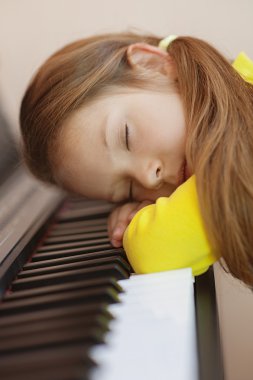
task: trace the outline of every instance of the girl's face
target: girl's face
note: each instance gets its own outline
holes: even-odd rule
[[[79,194],[92,198],[103,199],[115,202],[125,201],[130,199],[139,200],[155,200],[161,196],[168,196],[182,183],[190,176],[186,168],[185,150],[186,136],[186,129],[183,110],[179,95],[174,92],[155,92],[150,90],[136,89],[122,89],[116,88],[109,95],[99,98],[73,114],[65,121],[60,139],[60,160],[57,173],[60,182],[69,189]]]

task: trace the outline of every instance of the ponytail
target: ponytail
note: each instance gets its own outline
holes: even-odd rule
[[[230,273],[253,287],[253,177],[252,173],[253,163],[253,86],[243,80],[230,64],[210,45],[198,39],[186,37],[177,39],[169,46],[169,53],[177,65],[179,90],[184,105],[187,128],[187,141],[186,154],[187,160],[197,179],[197,188],[201,211],[210,241],[217,255],[223,257]]]

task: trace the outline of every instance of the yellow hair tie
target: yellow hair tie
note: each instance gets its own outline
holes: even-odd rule
[[[166,51],[167,51],[168,47],[172,41],[173,41],[178,37],[175,35],[170,35],[160,41],[158,47],[163,50]]]

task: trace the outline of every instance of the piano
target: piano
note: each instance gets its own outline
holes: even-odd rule
[[[224,378],[213,268],[203,275],[193,278],[189,269],[144,275],[135,275],[123,249],[113,248],[108,240],[106,221],[112,205],[101,201],[92,201],[69,195],[55,188],[47,186],[32,178],[22,164],[5,122],[1,119],[1,135],[6,137],[0,151],[2,167],[0,173],[0,340],[0,378],[6,380],[107,380],[120,379],[147,380],[151,378],[181,380],[219,380]]]

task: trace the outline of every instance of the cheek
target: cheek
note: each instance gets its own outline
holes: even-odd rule
[[[186,140],[186,131],[184,121],[180,115],[179,115],[167,125],[166,136],[166,138],[164,135],[164,140],[166,144],[167,141],[167,146],[169,150],[174,151],[177,153],[181,153],[184,152],[185,148]]]
[[[163,154],[168,154],[168,155],[177,157],[182,155],[183,153],[184,155],[185,148],[186,136],[185,131],[181,128],[175,129],[177,128],[169,128],[169,126],[167,126],[166,130],[162,131],[157,131],[153,138],[149,142],[153,147],[156,152]]]
[[[174,112],[168,112],[168,110],[160,109],[159,115],[155,112],[147,113],[140,118],[137,118],[136,122],[130,130],[130,138],[132,150],[137,153],[146,150],[150,153],[160,153],[178,151],[184,151],[186,137],[185,122],[183,115],[179,107],[175,107]]]

